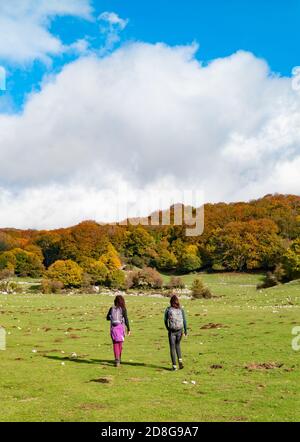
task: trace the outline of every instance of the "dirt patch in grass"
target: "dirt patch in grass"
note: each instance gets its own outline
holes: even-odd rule
[[[254,370],[268,370],[272,369],[281,368],[283,365],[283,363],[273,362],[266,362],[264,363],[254,363],[248,364],[244,367],[247,369],[251,371]]]
[[[112,384],[113,381],[111,377],[102,377],[94,379],[93,379],[88,382],[91,382],[105,384]]]
[[[204,325],[199,329],[205,330],[209,329],[213,329],[228,328],[228,326],[226,326],[220,323],[209,323]]]
[[[145,379],[142,378],[134,377],[130,378],[128,378],[128,381],[133,382],[141,382]]]
[[[248,421],[248,418],[244,416],[236,416],[232,418],[232,421],[237,422],[243,422]]]
[[[209,367],[212,369],[222,369],[223,367],[223,365],[219,364],[214,364]]]

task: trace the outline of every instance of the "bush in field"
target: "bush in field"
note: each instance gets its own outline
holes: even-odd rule
[[[267,272],[262,283],[257,285],[257,289],[263,289],[273,287],[279,284],[279,282],[276,276],[271,272]]]
[[[134,267],[134,266],[140,268],[142,268],[144,265],[144,261],[140,256],[136,255],[135,255],[131,258],[131,260],[130,264]]]
[[[0,281],[7,280],[11,278],[13,275],[14,277],[14,273],[13,271],[8,269],[7,267],[6,269],[0,270]]]
[[[103,262],[99,260],[98,261],[92,258],[85,258],[80,264],[84,271],[90,278],[90,285],[104,285],[106,282],[107,278],[109,274],[109,270]]]
[[[52,294],[61,293],[62,289],[64,288],[64,284],[61,282],[56,280],[44,279],[43,280],[41,284],[42,293],[47,294]]]
[[[149,267],[147,267],[141,270],[134,271],[129,274],[127,278],[127,288],[149,288],[158,289],[162,287],[163,283],[162,277],[157,270]]]
[[[183,281],[182,278],[181,278],[177,276],[172,276],[170,279],[170,280],[166,285],[167,288],[172,289],[179,288],[177,289],[182,289],[186,286],[185,285]]]
[[[18,276],[38,278],[43,274],[45,269],[43,264],[39,256],[31,252],[29,252],[19,248],[16,248],[11,251],[15,258],[15,272]]]
[[[47,279],[58,281],[62,283],[66,287],[80,287],[83,281],[83,269],[75,262],[71,260],[58,260],[50,266],[46,274]]]
[[[126,283],[126,279],[124,271],[117,269],[109,274],[107,278],[107,285],[112,288],[115,289],[125,290],[127,287]]]
[[[20,293],[22,292],[22,290],[21,286],[17,283],[8,279],[6,279],[0,281],[0,292],[5,293],[11,294]]]
[[[191,290],[192,290],[192,296],[194,299],[198,299],[203,298],[208,299],[212,297],[212,294],[209,288],[205,286],[203,282],[200,278],[196,278],[193,282]]]

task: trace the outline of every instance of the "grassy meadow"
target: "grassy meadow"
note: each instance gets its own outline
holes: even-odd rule
[[[126,339],[121,369],[112,366],[113,358],[108,322],[104,319],[114,297],[107,295],[42,295],[36,290],[16,295],[0,295],[0,324],[7,329],[7,351],[0,351],[0,421],[300,421],[300,385],[299,381],[300,353],[292,350],[292,327],[300,324],[300,284],[296,282],[262,291],[255,290],[261,275],[237,274],[200,275],[216,296],[209,300],[182,300],[189,322],[189,336],[183,340],[182,346],[185,365],[184,371],[171,372],[167,336],[163,321],[163,313],[168,303],[168,298],[144,296],[127,296],[126,300],[133,333]],[[183,280],[190,285],[195,275],[186,275]]]

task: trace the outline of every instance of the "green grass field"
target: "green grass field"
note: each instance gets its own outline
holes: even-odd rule
[[[1,400],[0,421],[300,421],[300,385],[299,381],[300,353],[291,349],[292,328],[300,323],[300,284],[296,283],[261,291],[255,289],[260,275],[219,274],[202,276],[217,297],[210,300],[181,300],[189,320],[190,334],[182,343],[185,366],[184,370],[171,373],[167,337],[163,322],[163,313],[168,303],[168,298],[141,297],[127,296],[126,300],[132,325],[132,336],[126,339],[122,368],[116,369],[112,364],[113,359],[108,323],[104,318],[114,298],[106,295],[42,295],[33,292],[21,295],[0,296],[0,324],[7,329],[7,351],[0,351],[0,394]],[[274,363],[274,368],[259,368],[258,364]],[[201,328],[209,323],[220,324],[215,328]],[[193,276],[185,276],[185,282],[190,283]],[[78,359],[69,358],[74,351]],[[246,367],[252,363],[253,370]]]

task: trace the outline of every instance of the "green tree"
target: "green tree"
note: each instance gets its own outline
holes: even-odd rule
[[[177,264],[177,259],[174,253],[166,249],[161,249],[158,254],[158,258],[156,260],[157,267],[158,269],[167,271],[171,270],[175,268]]]
[[[178,261],[178,268],[177,266],[178,271],[183,272],[181,273],[191,272],[200,269],[202,265],[202,262],[198,254],[198,250],[197,246],[193,245],[186,245],[181,253],[181,254]]]
[[[15,272],[18,276],[38,278],[38,277],[42,276],[45,269],[40,257],[37,255],[19,248],[15,248],[11,252],[15,257],[16,261],[15,266]]]
[[[283,265],[287,279],[291,280],[300,278],[300,238],[297,238],[291,245],[287,250],[284,255],[283,258]]]
[[[8,251],[0,254],[0,270],[8,269],[9,270],[14,272],[15,271],[16,263],[16,258],[14,254],[10,251]]]

